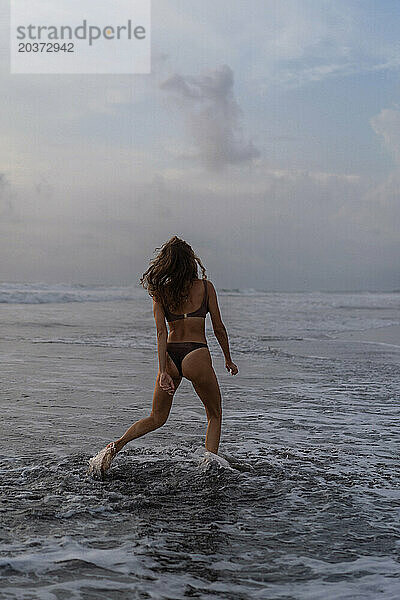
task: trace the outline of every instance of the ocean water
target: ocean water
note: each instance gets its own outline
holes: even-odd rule
[[[219,300],[239,374],[233,378],[225,371],[222,354],[213,336],[209,316],[206,323],[209,344],[223,399],[223,425],[219,461],[204,453],[205,413],[189,382],[184,380],[175,396],[170,418],[162,428],[128,444],[115,460],[104,481],[94,481],[86,475],[88,459],[110,441],[120,436],[132,422],[149,413],[157,368],[156,344],[150,298],[136,287],[0,283],[1,422],[0,427],[0,599],[52,600],[77,599],[178,599],[397,600],[400,596],[400,476],[399,461],[400,339],[376,342],[356,339],[359,332],[395,330],[400,324],[400,293],[271,293],[253,290],[219,290]]]

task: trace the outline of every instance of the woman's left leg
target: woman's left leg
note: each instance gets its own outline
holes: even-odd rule
[[[149,416],[141,419],[134,423],[115,443],[117,453],[129,442],[159,428],[164,425],[168,418],[172,404],[173,396],[162,389],[159,384],[160,372],[158,372],[154,389],[152,410]],[[183,378],[178,373],[174,364],[168,371],[174,382],[175,392]]]

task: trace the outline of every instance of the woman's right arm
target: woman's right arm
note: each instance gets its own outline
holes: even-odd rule
[[[225,365],[228,371],[233,375],[237,374],[238,368],[233,362],[231,358],[227,331],[221,317],[216,291],[212,283],[208,280],[208,305],[214,333],[223,352],[225,359]]]
[[[156,326],[158,354],[160,378],[159,379],[159,384],[162,389],[172,395],[174,392],[174,384],[172,378],[166,369],[167,351],[166,353],[168,332],[166,327],[164,310],[161,304],[157,302],[153,299],[153,312]]]

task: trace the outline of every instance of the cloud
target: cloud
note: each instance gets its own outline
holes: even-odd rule
[[[370,122],[373,129],[377,135],[381,136],[384,144],[392,154],[397,163],[400,165],[400,111],[395,109],[383,109],[379,114],[372,118]]]
[[[395,10],[376,11],[371,3],[348,2],[348,0],[290,0],[270,2],[269,13],[265,1],[259,2],[254,0],[249,16],[240,37],[236,41],[238,49],[253,44],[258,51],[252,55],[254,59],[251,68],[252,77],[259,82],[260,89],[268,94],[272,86],[285,89],[296,89],[311,83],[358,73],[365,73],[386,70],[398,70],[400,66],[397,15]]]
[[[380,136],[384,147],[389,151],[394,161],[394,168],[384,180],[371,187],[365,197],[366,202],[365,206],[369,207],[375,225],[375,229],[389,241],[398,245],[398,234],[400,227],[400,115],[400,110],[387,108],[383,110],[369,121],[376,134]]]
[[[92,186],[85,186],[83,202],[81,181],[77,177],[66,190],[54,188],[49,203],[46,181],[40,183],[30,207],[20,205],[27,195],[20,193],[18,209],[25,219],[0,226],[0,253],[4,264],[3,277],[11,279],[93,281],[112,283],[135,281],[145,269],[154,249],[175,234],[188,240],[204,260],[210,278],[220,287],[252,287],[268,289],[322,289],[367,288],[395,286],[396,258],[399,254],[395,204],[379,205],[376,197],[366,195],[367,185],[358,176],[308,170],[269,168],[267,159],[259,159],[251,168],[251,179],[241,165],[234,165],[224,173],[210,172],[206,178],[201,168],[165,169],[147,176],[146,180],[132,180],[128,171],[118,171],[118,188],[112,191],[113,182],[106,189],[102,178]],[[392,272],[379,279],[389,264]]]
[[[6,220],[10,218],[15,216],[15,210],[13,200],[14,194],[8,181],[4,173],[0,173],[0,216],[1,220]]]
[[[161,89],[173,93],[179,98],[183,100],[180,105],[187,115],[187,123],[192,143],[196,149],[193,157],[198,157],[208,170],[219,170],[229,164],[247,163],[261,154],[251,141],[246,141],[240,124],[242,111],[234,96],[233,90],[234,78],[232,69],[226,64],[221,67],[200,76],[185,76],[174,74],[160,84]]]

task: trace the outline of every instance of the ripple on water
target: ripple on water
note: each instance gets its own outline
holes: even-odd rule
[[[137,598],[216,598],[352,598],[350,590],[373,590],[375,580],[385,587],[383,598],[389,598],[399,571],[399,478],[388,463],[379,460],[367,471],[362,458],[342,449],[318,447],[276,448],[272,445],[258,452],[232,451],[217,457],[193,446],[177,449],[132,448],[119,454],[103,481],[95,481],[86,475],[88,454],[73,454],[62,460],[43,453],[3,461],[1,514],[2,524],[0,572],[7,582],[0,595],[5,598],[99,598],[128,598],[134,589]]]

